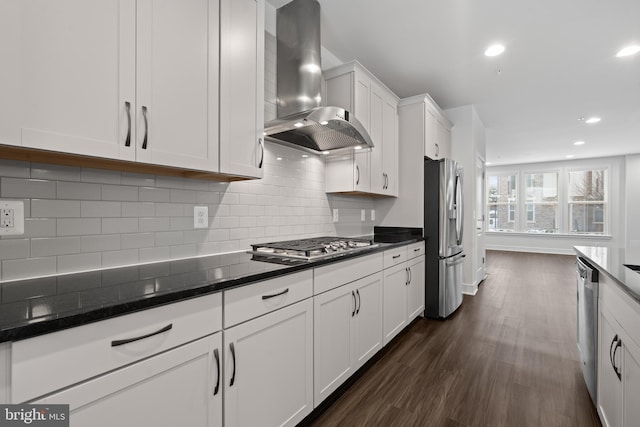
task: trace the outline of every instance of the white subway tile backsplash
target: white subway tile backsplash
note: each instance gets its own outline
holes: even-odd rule
[[[30,165],[28,162],[0,159],[0,176],[5,177],[30,178]]]
[[[139,201],[144,202],[170,202],[170,190],[162,188],[140,187],[139,190]]]
[[[139,231],[139,222],[138,218],[102,218],[102,234],[127,233],[134,233]]]
[[[121,173],[117,171],[111,171],[107,170],[86,168],[82,168],[81,173],[80,180],[83,182],[89,182],[109,184],[121,184]]]
[[[31,199],[31,218],[38,218],[80,217],[81,208],[80,210],[81,203],[80,201],[66,200],[57,200]]]
[[[69,182],[61,181],[57,183],[57,197],[61,199],[88,200],[100,200],[101,196],[101,185],[93,183]]]
[[[33,198],[56,199],[56,185],[55,181],[51,181],[36,179],[27,179],[7,177],[2,177],[0,180],[0,196],[4,198]]]
[[[184,189],[184,178],[178,177],[156,176],[156,187],[161,188]]]
[[[157,247],[153,248],[139,248],[139,259],[141,263],[146,263],[150,262],[161,261],[170,259],[170,251],[169,247]]]
[[[153,247],[155,246],[155,233],[135,233],[131,234],[125,234],[121,235],[121,245],[122,249]]]
[[[81,244],[82,252],[95,252],[110,251],[117,250],[121,248],[121,241],[119,235],[96,235],[92,236],[81,236]]]
[[[24,223],[24,234],[16,237],[21,238],[44,237],[52,237],[56,236],[56,219],[29,218],[25,218]]]
[[[28,258],[30,255],[30,239],[2,239],[0,242],[0,260]]]
[[[123,185],[102,185],[102,200],[121,201],[138,201],[138,187]]]
[[[81,253],[81,237],[55,237],[53,238],[37,238],[31,239],[31,256],[36,257],[43,257],[68,254],[74,254]]]
[[[192,257],[196,256],[197,254],[196,244],[183,244],[185,245],[170,246],[170,259],[178,259]]]
[[[179,245],[184,243],[184,237],[183,232],[179,231],[172,231],[168,232],[160,232],[156,233],[155,242],[156,240],[156,246],[164,246]]]
[[[103,201],[81,201],[81,217],[121,217],[121,202]]]
[[[110,251],[103,252],[102,257],[102,267],[112,267],[126,265],[130,265],[137,264],[139,260],[139,255],[137,249],[131,249],[127,250]]]
[[[155,216],[155,203],[151,202],[122,202],[122,217],[138,217]]]
[[[101,232],[101,218],[60,218],[56,220],[57,224],[57,236],[73,236],[97,234]]]
[[[48,257],[44,258],[28,258],[2,261],[2,280],[11,280],[32,277],[36,277],[54,274],[57,272],[56,266],[57,266],[56,257]]]
[[[184,212],[184,208],[182,204],[176,203],[156,203],[155,208],[155,216],[160,217],[183,216]]]
[[[72,255],[63,255],[57,257],[57,267],[58,273],[66,273],[73,272],[96,269],[101,267],[102,254],[99,252],[94,253],[84,253]]]
[[[153,217],[148,217],[144,218],[139,218],[139,232],[152,232],[168,230],[170,229],[170,218],[166,217],[165,218]]]
[[[64,181],[79,181],[81,175],[79,167],[72,167],[60,165],[33,163],[31,165],[31,178]]]
[[[179,190],[172,189],[170,192],[170,201],[173,203],[197,203],[197,191],[191,190]]]
[[[124,185],[139,186],[137,187],[145,186],[149,186],[153,187],[155,184],[155,176],[153,175],[132,173],[126,172],[122,172],[121,183]]]

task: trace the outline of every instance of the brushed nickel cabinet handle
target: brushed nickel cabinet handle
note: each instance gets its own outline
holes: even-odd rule
[[[280,292],[275,294],[265,295],[262,296],[262,300],[266,300],[272,298],[283,295],[289,292],[289,288],[286,288],[286,289]]]
[[[214,356],[216,363],[217,372],[217,376],[216,385],[215,385],[213,394],[214,396],[218,394],[219,390],[220,382],[221,375],[219,374],[221,373],[220,368],[220,360],[219,353],[218,348],[214,349]]]
[[[360,172],[359,167],[360,166],[356,165],[357,178],[356,179],[356,185],[359,185],[360,177]]]
[[[111,341],[111,346],[114,347],[124,345],[133,342],[145,339],[168,331],[172,329],[172,323],[154,332],[137,337],[118,340]]]
[[[358,288],[356,290],[357,299],[358,303],[356,313],[356,315],[360,313],[359,312],[361,307],[361,299]]]
[[[232,375],[230,381],[229,387],[233,386],[235,382],[236,370],[236,359],[234,343],[232,343],[234,342],[230,343],[230,349],[232,357],[233,367]]]
[[[145,129],[144,137],[142,147],[142,149],[147,149],[148,137],[148,124],[147,111],[147,107],[145,106],[141,106],[144,121]]]
[[[125,147],[129,147],[131,143],[131,119],[130,102],[126,101],[125,104],[125,108],[127,115],[127,124],[128,122],[127,134],[125,142]]]
[[[264,143],[262,138],[259,138],[258,142],[261,150],[261,156],[260,161],[258,167],[260,170],[263,166],[264,156]]]

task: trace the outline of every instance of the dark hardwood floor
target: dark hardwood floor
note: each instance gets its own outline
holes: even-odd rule
[[[576,324],[575,257],[569,256],[487,251],[488,278],[481,284],[476,297],[465,296],[462,306],[450,319],[439,321],[420,318],[385,349],[383,355],[331,406],[311,425],[315,427],[328,426],[545,426],[600,426],[596,411],[590,399],[580,370],[575,342]]]

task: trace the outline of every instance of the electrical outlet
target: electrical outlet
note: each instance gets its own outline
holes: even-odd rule
[[[375,209],[371,209],[370,217],[373,222],[375,219]]]
[[[366,211],[365,209],[361,209],[361,221],[365,221],[366,219]]]
[[[208,228],[208,206],[194,206],[194,228]]]
[[[333,222],[338,222],[339,220],[339,210],[337,209],[333,209]]]
[[[0,235],[19,235],[24,234],[24,203],[21,201],[0,201]]]

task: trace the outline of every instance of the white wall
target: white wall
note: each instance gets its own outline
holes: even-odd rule
[[[625,220],[626,228],[626,248],[640,248],[640,154],[626,156],[625,160],[626,178],[626,194],[625,203],[626,207],[625,212],[626,216]]]
[[[609,198],[608,202],[610,227],[608,236],[556,235],[543,235],[524,233],[503,233],[489,232],[485,234],[486,244],[487,249],[532,252],[566,254],[574,254],[573,245],[624,247],[626,243],[625,210],[625,170],[629,170],[625,165],[625,157],[609,157],[607,158],[578,160],[512,165],[505,165],[487,168],[487,175],[493,173],[510,172],[516,170],[532,171],[549,170],[564,170],[572,168],[590,168],[607,167],[609,171]],[[559,180],[559,191],[564,191],[565,177],[561,176]],[[561,218],[567,215],[567,209],[563,206],[559,206],[559,214]],[[640,202],[636,200],[636,208],[640,206]],[[640,164],[640,160],[634,160]],[[629,191],[635,191],[631,187]]]
[[[476,210],[477,200],[477,185],[481,185],[476,179],[476,164],[479,157],[484,160],[486,148],[485,129],[474,106],[470,105],[446,110],[444,112],[453,124],[451,139],[451,157],[462,165],[464,169],[464,230],[463,245],[466,256],[463,268],[463,284],[466,292],[473,294],[477,291],[477,286],[484,276],[484,256],[483,239],[476,231],[476,221],[481,218],[483,213]]]

